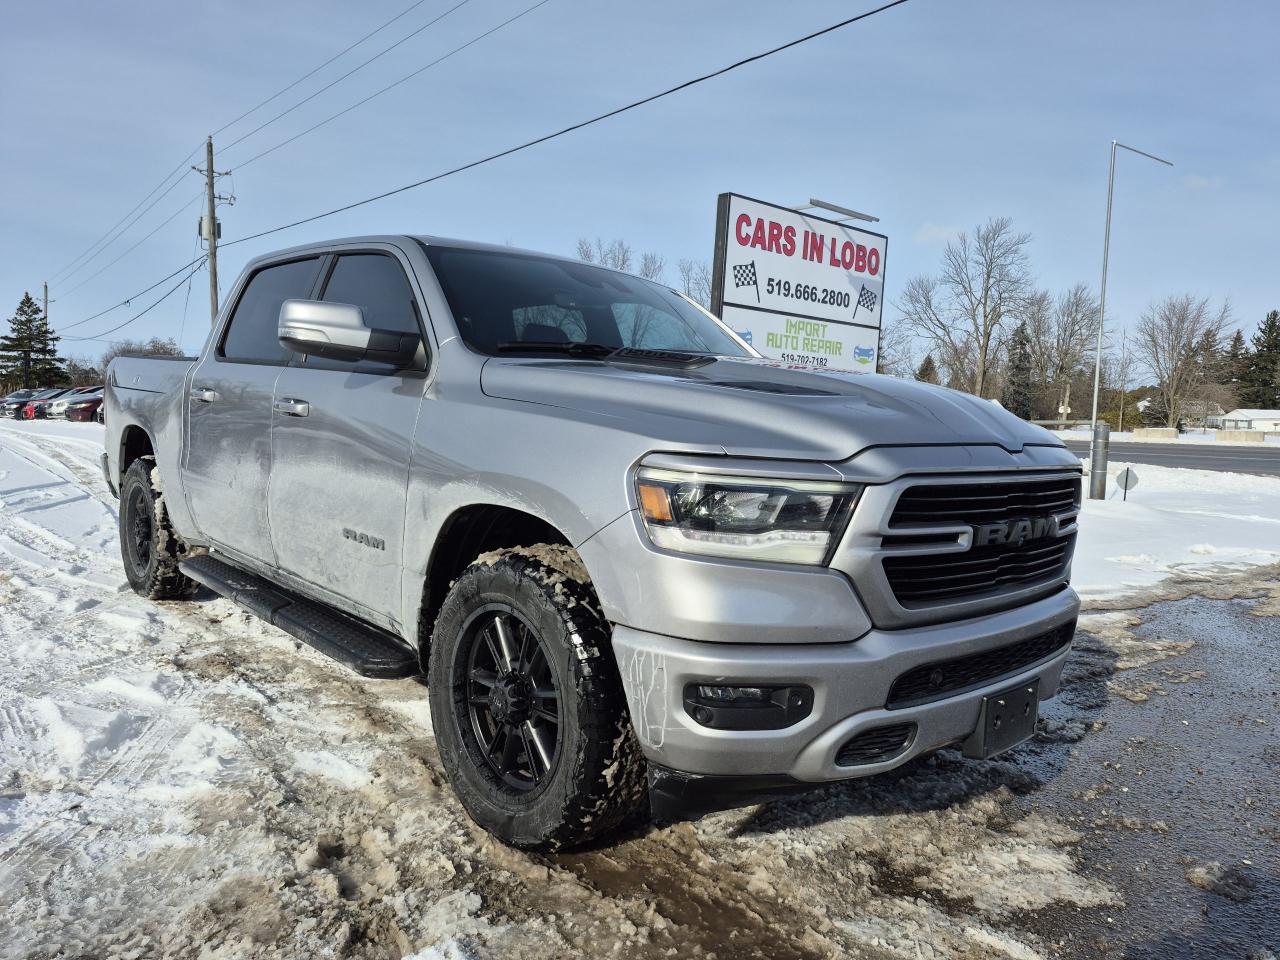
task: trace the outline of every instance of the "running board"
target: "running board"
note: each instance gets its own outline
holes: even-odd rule
[[[304,598],[258,575],[245,571],[211,555],[201,555],[182,560],[178,567],[185,575],[330,657],[348,666],[362,676],[373,678],[399,678],[417,675],[420,670],[416,651],[392,635],[357,621],[324,604]]]

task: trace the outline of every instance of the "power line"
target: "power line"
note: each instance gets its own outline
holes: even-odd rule
[[[220,149],[224,151],[234,147],[335,86],[363,68],[432,26],[453,12],[470,2],[470,0],[460,0],[456,4],[415,30],[385,48],[376,54],[312,93],[284,111],[265,121]]]
[[[544,5],[551,0],[540,0],[531,6],[455,48],[427,64],[400,78],[338,112],[236,165],[236,169],[240,169],[309,134],[439,64]]]
[[[87,248],[49,277],[54,282],[67,279],[93,259],[120,237],[138,218],[117,233],[117,229],[170,181],[176,175],[184,172],[190,160],[198,154],[204,144],[199,144],[169,173],[133,207]],[[398,14],[343,49],[318,66],[219,128],[214,135],[224,131],[319,72],[354,48],[365,42],[423,4],[427,0],[417,0]],[[170,190],[176,184],[170,184]]]
[[[687,89],[773,55],[779,53],[906,3],[909,0],[892,0],[887,3],[814,32],[681,83],[645,98],[637,100],[573,125],[424,179],[309,217],[220,244],[224,247],[246,242],[287,230],[414,189],[539,145]],[[61,329],[71,329],[129,304],[133,299],[149,292],[193,265],[204,262],[202,257],[184,265],[150,286],[115,305]],[[186,282],[185,275],[173,291]],[[118,327],[103,333],[114,332]]]
[[[144,295],[195,264],[203,261],[204,257],[200,256],[185,264],[149,286],[125,299],[86,318],[58,328],[63,331],[74,328],[110,313],[122,307],[131,305],[133,300]]]
[[[204,195],[204,191],[202,190],[158,224],[158,225],[115,258],[84,279],[80,283],[61,294],[64,298],[69,296],[113,266],[181,214],[187,211],[193,203]]]
[[[223,247],[253,240],[300,226],[426,185],[542,144],[674,94],[827,34],[908,2],[908,0],[892,0],[887,3],[814,32],[681,83],[657,93],[548,134],[409,184],[309,217],[224,243]]]
[[[131,216],[172,178],[177,174],[185,171],[186,165],[196,154],[203,145],[202,143],[197,148],[187,155],[179,165],[162,179],[157,185],[132,208],[111,227],[96,241],[88,248],[56,272],[50,277],[51,281],[55,281],[60,278],[65,279],[76,272],[86,264],[81,264],[69,273],[67,271],[81,260],[115,232],[117,228]],[[103,249],[116,239],[114,237],[104,245]],[[170,185],[170,191],[174,185]],[[96,252],[93,256],[97,256]]]
[[[349,45],[312,70],[297,79],[213,132],[212,136],[216,136],[319,72],[356,47],[368,40],[424,3],[427,0],[416,0],[416,1],[380,26]]]
[[[189,278],[201,269],[208,257],[201,257],[195,267],[175,285],[168,290],[160,297],[134,316],[112,328],[99,332],[96,336],[82,337],[61,337],[69,341],[89,341],[100,340],[107,335],[115,332],[143,317],[188,282]]]

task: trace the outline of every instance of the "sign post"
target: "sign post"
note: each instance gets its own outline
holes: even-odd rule
[[[799,366],[868,372],[878,369],[887,241],[885,236],[820,217],[730,193],[719,195],[711,310],[764,356]]]

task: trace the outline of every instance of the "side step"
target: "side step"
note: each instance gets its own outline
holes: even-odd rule
[[[391,634],[355,620],[326,605],[302,597],[255,574],[247,572],[211,555],[201,555],[182,560],[178,567],[187,576],[334,659],[344,663],[360,675],[373,678],[399,678],[417,675],[420,670],[416,651]]]

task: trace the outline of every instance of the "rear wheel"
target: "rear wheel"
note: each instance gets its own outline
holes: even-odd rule
[[[585,841],[611,829],[644,803],[644,764],[630,727],[620,682],[609,647],[609,631],[591,587],[582,578],[580,562],[568,547],[544,546],[501,551],[473,564],[454,582],[436,622],[430,655],[429,684],[433,726],[446,771],[463,805],[477,823],[506,842],[522,848],[555,849]]]
[[[131,464],[121,485],[119,526],[122,559],[127,579],[135,592],[150,599],[184,599],[194,592],[196,584],[177,569],[182,553],[182,542],[170,525],[162,495],[153,482],[154,458],[142,456]]]

